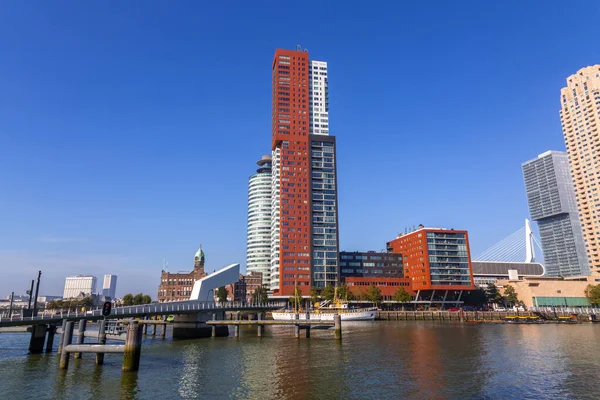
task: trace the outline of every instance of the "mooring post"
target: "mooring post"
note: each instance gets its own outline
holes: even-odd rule
[[[152,336],[155,337],[156,335],[156,331],[158,327],[158,323],[156,323],[153,325],[152,332]],[[159,321],[154,321],[157,322]]]
[[[29,352],[36,354],[42,353],[44,349],[44,345],[46,337],[47,327],[46,325],[33,325],[32,327],[29,348]]]
[[[68,321],[64,329],[62,334],[61,347],[62,350],[60,354],[60,358],[59,369],[68,369],[69,359],[69,353],[65,350],[66,346],[71,345],[72,336],[74,328],[74,321]]]
[[[137,371],[139,368],[141,352],[141,337],[142,331],[138,321],[134,320],[128,324],[127,331],[126,341],[124,349],[124,354],[122,367],[122,371],[125,372]]]
[[[464,322],[464,311],[462,307],[459,310],[459,318],[460,322]]]
[[[262,337],[264,332],[264,325],[259,323],[258,326],[258,334],[257,332],[258,337]],[[257,319],[258,321],[262,321],[263,319],[263,313],[259,312],[257,315]]]
[[[335,339],[337,340],[341,340],[342,338],[342,332],[341,319],[341,315],[337,314],[335,315],[334,316],[334,321]]]
[[[62,352],[62,347],[63,339],[66,329],[67,324],[67,320],[65,319],[62,320],[61,333],[61,340],[59,341],[58,354],[60,358],[60,356]]]
[[[87,322],[84,318],[79,321],[78,330],[76,344],[83,344],[85,336],[85,331]],[[74,356],[75,359],[81,359],[82,357],[82,353],[75,353]]]
[[[104,320],[100,320],[99,324],[98,339],[98,343],[102,345],[106,345],[106,321]],[[104,353],[96,353],[96,365],[103,365],[104,357]]]
[[[57,329],[55,325],[51,325],[48,327],[47,336],[46,349],[46,353],[48,353],[52,352],[53,345],[55,334]]]
[[[294,325],[295,329],[295,337],[298,338],[300,337],[300,327],[299,323],[297,323]]]
[[[306,326],[305,331],[306,329],[306,338],[310,338],[311,330],[311,328],[310,321],[307,322],[309,322]]]

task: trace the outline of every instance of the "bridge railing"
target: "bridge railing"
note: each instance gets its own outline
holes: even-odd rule
[[[530,307],[529,310],[533,312],[538,312],[551,313],[555,312],[559,313],[580,314],[591,315],[595,315],[600,314],[600,308],[582,307],[573,307],[559,306],[555,307],[545,306],[543,307]]]
[[[286,302],[278,301],[263,303],[241,302],[212,302],[190,301],[183,302],[157,303],[142,305],[114,307],[111,313],[111,318],[122,316],[129,316],[143,314],[174,314],[210,310],[233,310],[256,309],[270,309],[284,307]],[[99,317],[103,314],[101,309],[95,309],[82,312],[77,310],[70,312],[57,311],[53,312],[46,312],[37,316],[26,317],[22,315],[13,315],[9,317],[4,317],[0,316],[0,322],[15,321],[38,321],[62,319],[80,319],[84,317]]]

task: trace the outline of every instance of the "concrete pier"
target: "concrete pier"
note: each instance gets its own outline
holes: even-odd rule
[[[264,325],[258,325],[258,330],[257,335],[258,337],[262,337],[264,333]],[[258,321],[262,321],[263,319],[263,313],[258,312],[257,319]]]
[[[66,332],[67,321],[65,318],[63,321],[62,319],[61,335],[64,335],[65,330]],[[62,349],[62,345],[63,339],[62,341],[63,336],[61,336],[61,338],[59,342],[58,353],[59,357],[61,355]]]
[[[84,344],[86,325],[87,327],[87,321],[84,319],[79,320],[77,335],[76,344]],[[74,356],[75,359],[81,359],[82,357],[82,353],[75,353]]]
[[[207,338],[213,336],[213,330],[211,326],[206,325],[206,321],[208,321],[215,311],[211,310],[210,313],[207,311],[194,314],[186,314],[178,315],[173,323],[173,330],[172,334],[174,339],[184,339]],[[215,337],[225,337],[229,336],[229,330],[227,326],[217,326],[215,330]],[[217,319],[221,320],[225,320],[225,313],[221,311],[216,312]]]
[[[47,332],[46,347],[46,353],[48,353],[52,352],[53,345],[54,341],[54,339],[57,329],[55,325],[50,325]]]
[[[65,347],[71,344],[72,336],[74,328],[74,321],[68,321],[62,335],[62,341],[60,357],[59,369],[68,369],[69,359],[69,355],[68,351],[66,351]]]
[[[36,354],[42,353],[44,349],[44,345],[46,337],[47,327],[46,325],[32,325],[31,337],[29,347],[29,352]]]
[[[122,367],[122,372],[128,372],[137,371],[139,368],[141,352],[142,335],[142,331],[138,321],[132,320],[127,327],[127,336],[124,348],[124,355]]]
[[[337,315],[334,315],[334,323],[335,339],[337,340],[341,340],[342,338],[341,320],[341,316],[339,314],[335,314]]]
[[[98,343],[102,345],[106,345],[106,321],[102,319],[99,323],[98,338]],[[104,353],[96,353],[96,360],[95,358],[96,365],[103,365],[104,359]]]

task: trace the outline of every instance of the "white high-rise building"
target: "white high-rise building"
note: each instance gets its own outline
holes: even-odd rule
[[[71,276],[66,278],[64,290],[63,294],[63,298],[76,298],[82,294],[88,296],[96,292],[96,277],[88,275],[79,275],[75,276]]]
[[[116,292],[117,276],[115,275],[105,275],[104,278],[102,294],[103,297],[110,297],[111,299],[115,299],[116,297]]]
[[[321,135],[329,135],[329,117],[328,112],[329,110],[328,95],[327,62],[310,60],[308,72],[309,74],[309,129],[310,134]]]
[[[249,180],[248,197],[247,253],[246,260],[248,272],[259,272],[263,274],[263,284],[269,284],[270,280],[271,258],[271,190],[272,182],[271,169],[272,161],[271,156],[265,155],[257,162],[258,168],[256,173],[250,176]]]

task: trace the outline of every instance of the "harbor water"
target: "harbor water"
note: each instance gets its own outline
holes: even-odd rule
[[[268,327],[264,338],[256,338],[256,327],[242,327],[240,338],[219,338],[178,341],[148,337],[144,338],[140,370],[136,373],[121,374],[122,354],[106,354],[104,367],[94,366],[94,355],[85,354],[81,360],[71,360],[68,372],[58,371],[58,353],[28,355],[28,334],[0,333],[0,398],[7,399],[301,399],[596,399],[600,390],[600,358],[598,354],[600,326],[590,324],[568,325],[536,325],[466,324],[432,321],[374,321],[343,323],[343,341],[334,341],[332,331],[313,329],[311,339],[295,339],[292,327]]]

